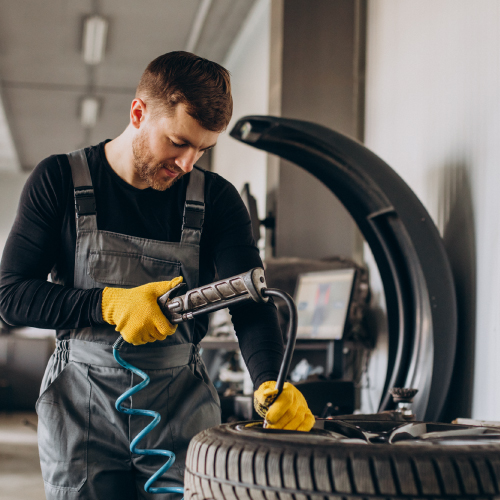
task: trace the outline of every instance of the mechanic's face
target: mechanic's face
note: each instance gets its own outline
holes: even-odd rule
[[[139,180],[139,184],[162,191],[170,187],[185,174],[191,172],[196,161],[202,156],[204,152],[212,148],[216,142],[220,132],[207,131],[193,118],[187,113],[183,104],[178,104],[172,113],[168,116],[162,115],[155,117],[144,114],[132,143],[135,173]]]

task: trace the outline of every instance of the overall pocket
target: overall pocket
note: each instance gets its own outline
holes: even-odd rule
[[[181,274],[181,262],[163,260],[145,256],[140,254],[103,250],[91,251],[89,257],[88,272],[94,281],[101,284],[118,286],[131,287],[139,286],[150,282],[171,280]]]
[[[199,380],[202,384],[210,393],[214,401],[220,409],[220,399],[216,389],[207,372],[206,367],[200,355],[198,353],[195,357],[195,362],[189,365],[190,370],[194,377]]]
[[[79,491],[87,480],[87,449],[89,426],[89,410],[91,387],[88,378],[88,365],[70,362],[44,392],[37,401],[36,408],[38,415],[38,441],[42,476],[45,482],[60,489],[66,489],[70,491]]]

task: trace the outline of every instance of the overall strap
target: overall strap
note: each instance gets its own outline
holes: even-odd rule
[[[71,168],[74,187],[75,209],[77,234],[83,230],[97,230],[96,211],[96,203],[90,173],[84,148],[76,151],[72,152],[67,155]]]
[[[181,242],[183,244],[199,245],[205,214],[204,192],[205,182],[205,175],[204,171],[198,168],[194,168],[191,173],[189,182],[186,193],[186,199],[184,209]]]

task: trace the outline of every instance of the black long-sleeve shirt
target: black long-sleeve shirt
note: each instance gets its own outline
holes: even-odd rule
[[[44,160],[35,168],[23,189],[16,218],[4,250],[0,267],[0,314],[5,322],[12,325],[56,329],[58,338],[65,338],[69,329],[105,324],[102,315],[102,289],[76,289],[71,282],[65,287],[46,280],[50,272],[55,282],[58,275],[73,276],[76,238],[73,180],[66,155],[54,155]],[[105,155],[104,142],[86,149],[96,200],[98,229],[154,240],[180,242],[184,203],[189,174],[185,175],[167,190],[137,189],[120,178],[109,165]],[[215,273],[222,279],[263,265],[252,237],[249,215],[235,187],[216,173],[206,174],[205,197],[206,212],[200,245],[200,285],[214,281]],[[283,353],[282,340],[274,304],[250,304],[232,308],[231,312],[241,351],[255,385],[276,378]]]

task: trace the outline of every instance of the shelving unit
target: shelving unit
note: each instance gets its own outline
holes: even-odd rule
[[[313,340],[297,339],[295,349],[296,355],[302,351],[320,353],[325,353],[326,357],[324,362],[325,374],[333,374],[333,378],[342,378],[343,366],[342,360],[344,347],[355,348],[356,344],[339,340],[332,340],[328,341],[322,340]],[[201,349],[214,350],[221,349],[230,351],[239,349],[238,340],[229,340],[225,338],[209,337],[205,337],[200,344]]]

